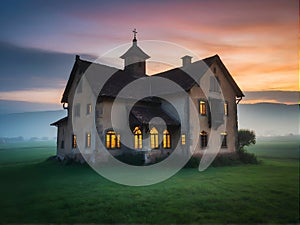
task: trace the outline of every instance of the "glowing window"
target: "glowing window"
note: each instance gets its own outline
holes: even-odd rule
[[[120,148],[121,147],[120,134],[117,134],[113,131],[107,131],[106,134],[106,147],[107,149],[111,149]]]
[[[184,145],[186,144],[186,136],[187,135],[183,134],[181,136],[181,144]]]
[[[142,144],[143,146],[142,140],[143,136],[142,138],[142,133],[139,127],[135,127],[134,132],[133,130],[134,136],[134,148],[137,149],[142,149]]]
[[[171,148],[171,138],[170,134],[168,130],[164,130],[163,133],[163,148]]]
[[[221,147],[223,148],[227,148],[227,134],[228,133],[224,132],[222,133],[221,134],[221,139],[222,143]]]
[[[91,104],[87,104],[87,109],[86,113],[87,115],[91,114],[92,110],[92,105]]]
[[[206,102],[202,100],[200,100],[199,103],[199,109],[200,115],[206,115],[207,113]]]
[[[224,115],[227,116],[228,116],[228,102],[225,102],[224,105]]]
[[[74,148],[72,149],[77,148],[77,139],[76,135],[72,135],[72,148]]]
[[[91,147],[91,133],[89,132],[87,133],[86,134],[86,147],[89,148]]]
[[[203,148],[207,147],[208,142],[207,133],[204,131],[203,130],[200,134],[200,142],[201,148]]]
[[[150,141],[151,149],[157,149],[159,147],[158,136],[158,132],[156,128],[154,126],[150,131]]]

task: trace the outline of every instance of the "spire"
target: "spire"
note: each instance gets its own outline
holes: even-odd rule
[[[133,31],[132,31],[134,35],[133,42],[136,43],[137,41],[136,36],[137,32],[135,27]]]

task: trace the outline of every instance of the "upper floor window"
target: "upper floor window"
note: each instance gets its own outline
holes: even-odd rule
[[[215,92],[220,92],[220,83],[219,78],[215,76],[211,76],[210,79],[210,91]]]
[[[224,102],[224,115],[227,116],[228,116],[228,102]]]
[[[74,109],[74,113],[75,117],[80,117],[80,104],[76,104]]]
[[[91,104],[87,104],[87,108],[86,111],[87,109],[86,113],[87,115],[91,114],[92,110],[92,105]]]
[[[200,100],[199,103],[199,111],[200,115],[207,115],[207,106],[206,101],[202,100]]]

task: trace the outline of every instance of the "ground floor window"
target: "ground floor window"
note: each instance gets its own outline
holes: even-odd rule
[[[76,135],[72,135],[72,147],[73,149],[77,148],[77,139]]]
[[[203,131],[200,133],[200,142],[201,148],[203,148],[207,147],[208,141],[207,132]]]
[[[163,133],[163,148],[167,149],[171,148],[171,138],[170,134],[168,130],[164,130]]]
[[[139,127],[135,127],[134,131],[133,129],[134,139],[134,148],[137,149],[142,149],[143,145],[143,144],[142,140],[143,142],[142,132]]]
[[[181,144],[184,145],[186,144],[186,136],[187,135],[183,134],[181,136]]]
[[[64,149],[64,140],[62,140],[61,143],[61,149]]]
[[[151,149],[158,149],[159,147],[158,136],[158,132],[156,128],[154,126],[150,131],[150,143]]]
[[[91,133],[89,132],[87,133],[86,134],[86,147],[89,148],[91,147]]]
[[[114,149],[118,148],[119,149],[121,147],[120,134],[117,134],[113,131],[107,131],[106,134],[106,148],[109,149]]]
[[[222,133],[221,134],[221,139],[222,143],[221,147],[223,148],[227,148],[227,134],[228,133],[224,132]]]

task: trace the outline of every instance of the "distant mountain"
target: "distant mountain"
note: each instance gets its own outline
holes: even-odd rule
[[[287,105],[283,104],[263,103],[259,103],[257,104],[238,104],[238,111],[239,129],[243,128],[250,129],[255,131],[257,136],[279,136],[293,134],[299,134],[299,105]]]
[[[62,106],[59,104],[40,103],[36,103],[20,101],[0,100],[0,115],[2,114],[21,113],[26,112],[45,111],[50,109],[54,110],[58,110],[62,109]]]
[[[274,104],[268,103],[261,103],[259,104],[239,104],[238,108],[239,128],[255,130],[257,136],[273,136],[294,134],[298,134],[299,106],[295,105]],[[66,116],[66,111],[62,110],[50,111],[30,112],[22,113],[4,114],[0,115],[0,137],[17,137],[22,136],[26,139],[29,139],[33,137],[41,138],[45,137],[52,138],[56,136],[57,129],[55,127],[51,127],[50,124],[55,121]]]
[[[66,116],[66,111],[62,110],[56,111],[47,111],[33,112],[17,113],[0,115],[0,137],[17,137],[21,136],[25,138],[25,139],[29,139],[33,137],[41,138],[46,137],[51,138],[56,137],[56,133],[57,131],[55,127],[50,126],[50,124],[63,117]]]

